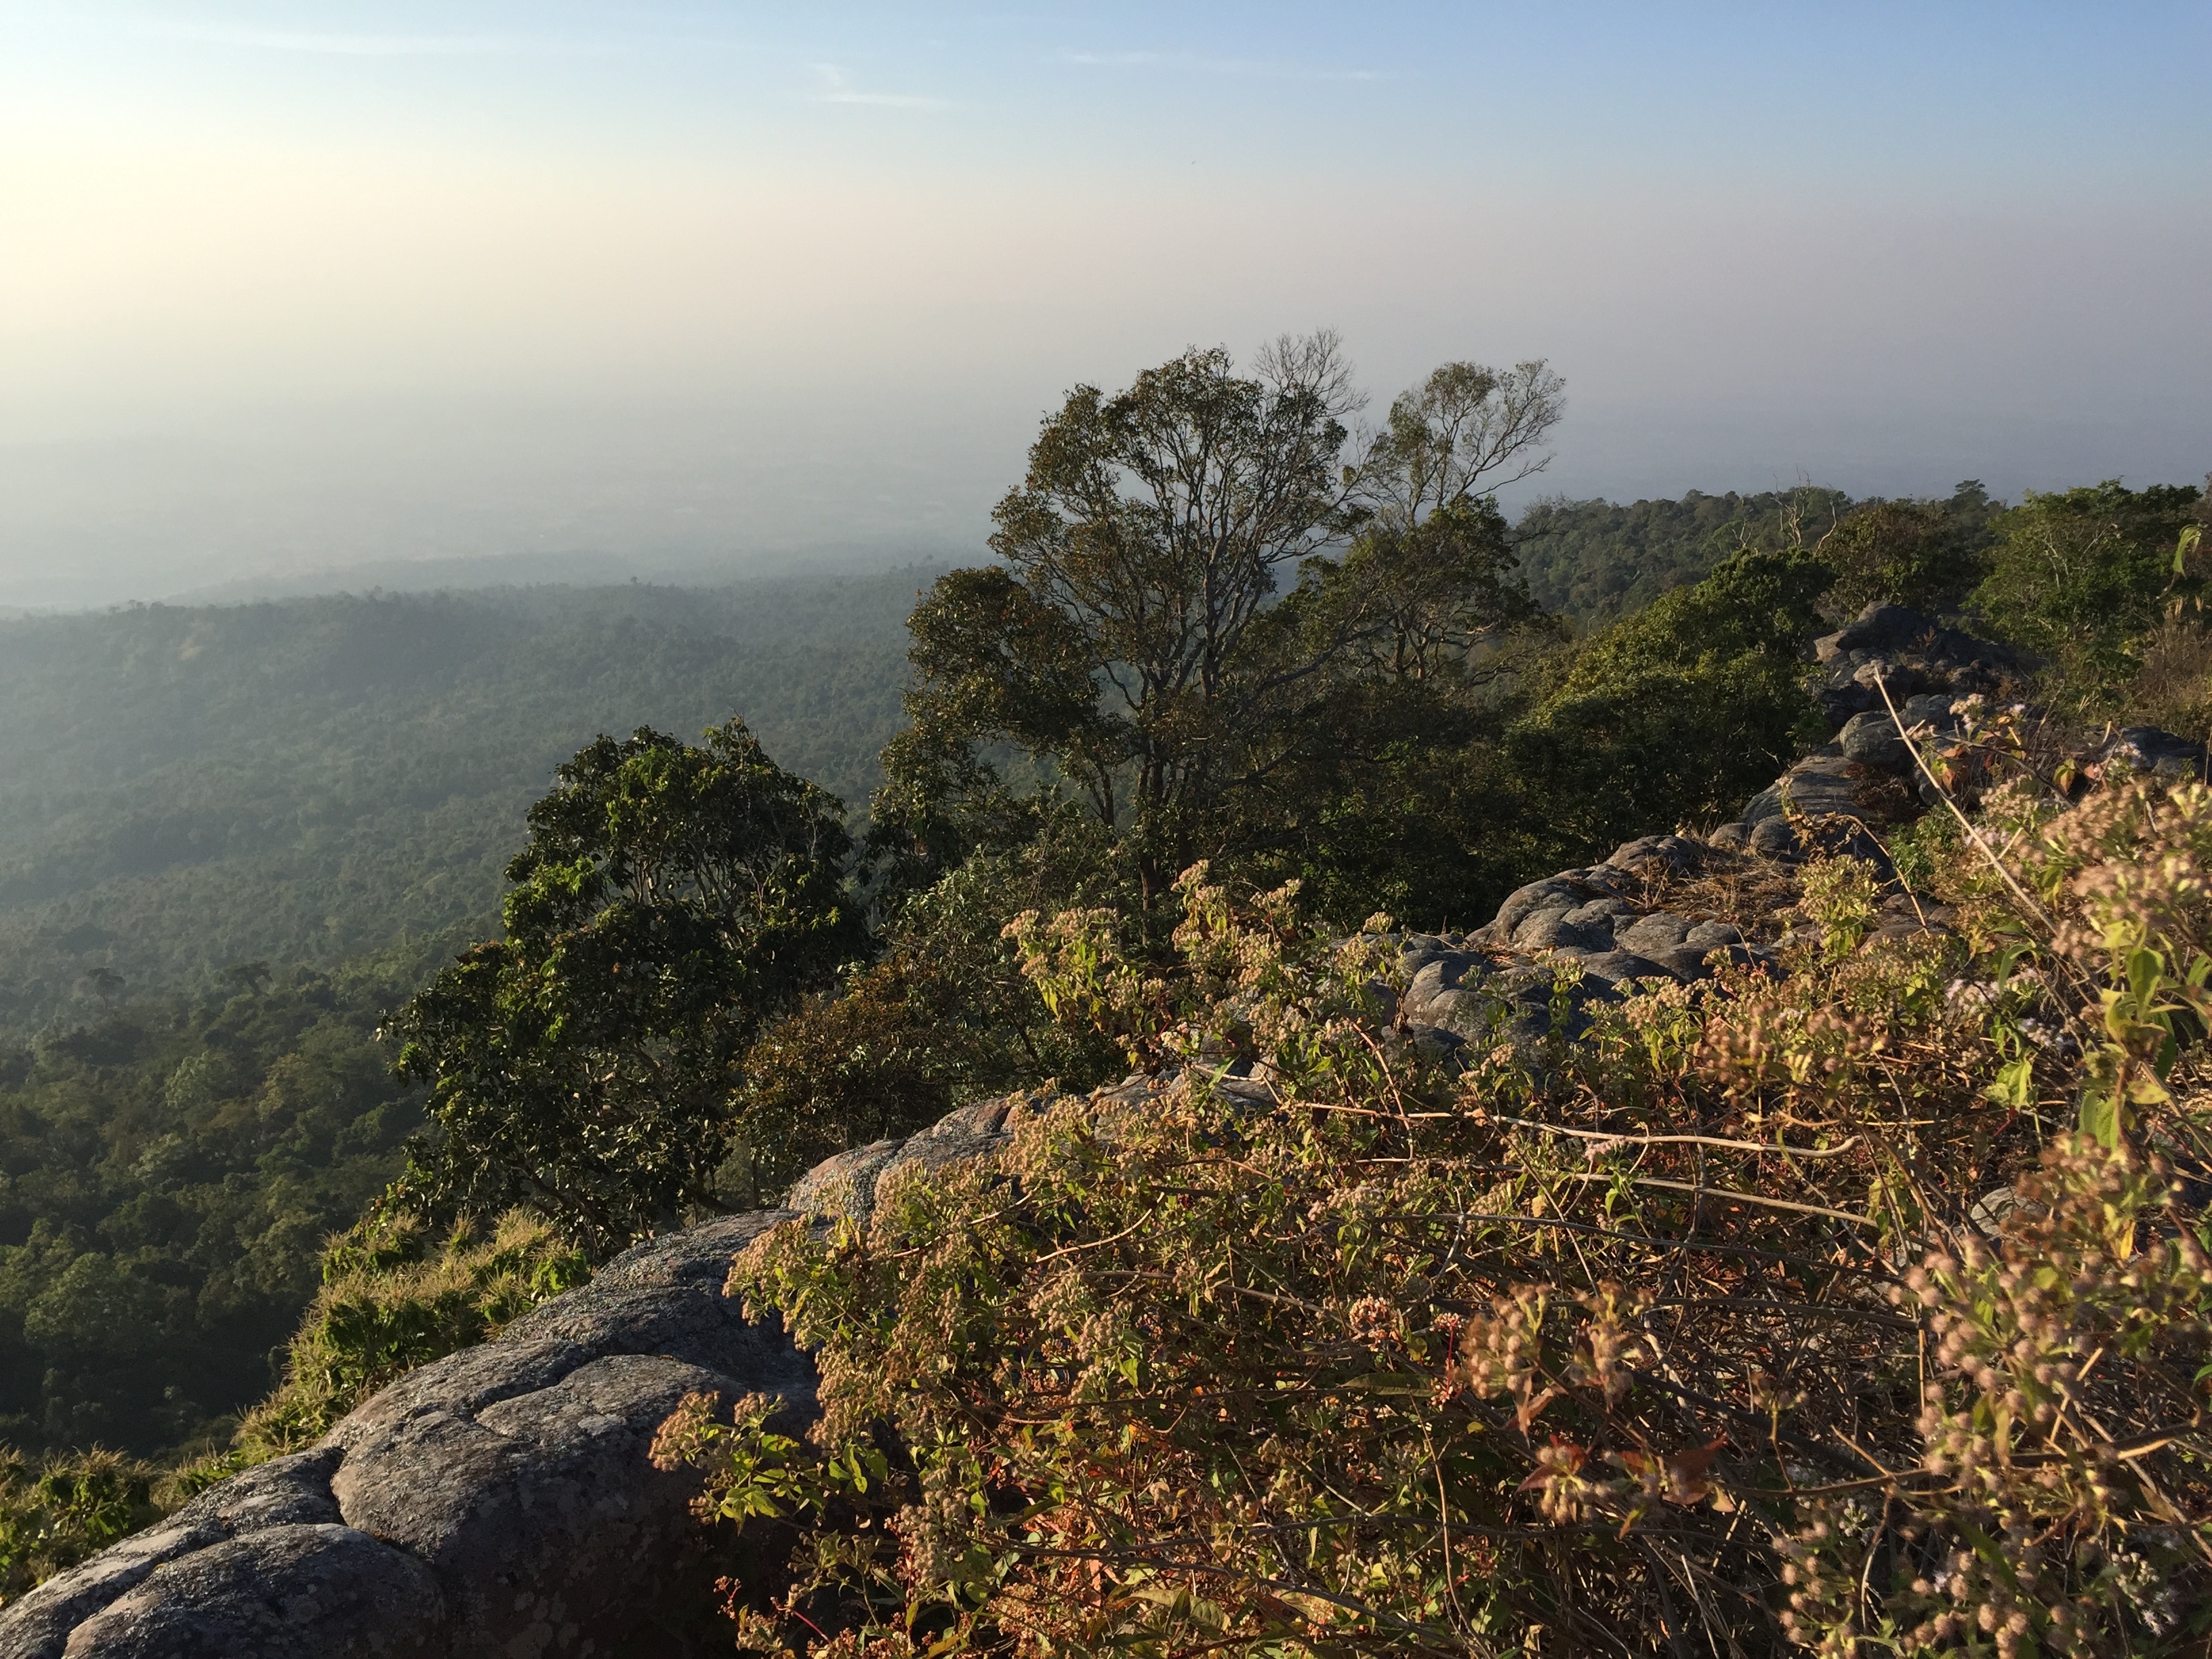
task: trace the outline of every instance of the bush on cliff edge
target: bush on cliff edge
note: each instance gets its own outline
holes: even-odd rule
[[[2191,1651],[2212,1626],[2212,1280],[2203,1210],[2212,1119],[2203,1038],[2212,1009],[2212,790],[2120,782],[2075,805],[1999,790],[1974,838],[1926,854],[1954,931],[1879,928],[1871,867],[1841,859],[1810,869],[1788,977],[1734,968],[1704,987],[1653,984],[1574,1044],[1483,1048],[1448,1077],[1376,1018],[1368,982],[1384,957],[1377,934],[1333,944],[1300,931],[1285,893],[1241,908],[1201,877],[1188,878],[1177,971],[1116,960],[1094,915],[1031,919],[1020,932],[1032,973],[1060,1010],[1185,1077],[1182,1089],[1133,1108],[1070,1100],[1018,1123],[1007,1153],[884,1191],[866,1225],[785,1226],[738,1258],[732,1283],[818,1355],[823,1414],[803,1441],[769,1429],[767,1402],[692,1401],[664,1428],[659,1456],[704,1466],[706,1510],[729,1522],[796,1526],[790,1583],[732,1585],[741,1649],[766,1654],[1486,1653],[1540,1651],[2105,1654]],[[1216,1087],[1219,1065],[1259,1055],[1269,1096]]]

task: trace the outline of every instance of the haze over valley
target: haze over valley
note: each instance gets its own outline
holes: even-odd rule
[[[2188,479],[2203,470],[2212,334],[2201,325],[2207,118],[2186,68],[2207,44],[2199,7],[2130,6],[2089,27],[2063,4],[1755,12],[1609,3],[1528,15],[1509,8],[1081,5],[1030,15],[940,8],[561,4],[166,5],[98,1],[10,8],[0,45],[0,605],[68,607],[179,596],[445,583],[455,561],[512,558],[529,579],[723,578],[829,562],[850,570],[973,550],[1036,421],[1074,383],[1115,384],[1193,343],[1248,352],[1285,329],[1336,328],[1370,388],[1399,388],[1445,358],[1551,361],[1574,398],[1544,489],[1621,501],[1823,482],[1859,496],[1938,494],[1973,476],[2002,497],[2079,478]]]

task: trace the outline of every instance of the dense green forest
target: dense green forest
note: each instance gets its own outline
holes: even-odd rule
[[[399,942],[486,926],[526,806],[562,760],[593,735],[647,725],[687,735],[738,712],[783,764],[860,807],[878,781],[877,752],[898,724],[907,614],[930,572],[830,580],[783,579],[707,590],[632,586],[320,598],[228,606],[158,605],[0,621],[0,1030],[23,1036],[55,1019],[94,1020],[116,999],[207,990],[240,960],[326,970]],[[1531,595],[1546,609],[1595,626],[1704,575],[1740,539],[1770,535],[1793,512],[1816,534],[1848,502],[1836,491],[1689,495],[1678,501],[1538,501],[1513,532]]]
[[[1850,497],[1834,489],[1808,486],[1790,491],[1711,495],[1692,489],[1680,500],[1640,500],[1627,505],[1601,499],[1540,498],[1525,508],[1516,526],[1516,549],[1533,595],[1546,609],[1587,625],[1601,625],[1645,606],[1662,593],[1700,580],[1741,543],[1772,540],[1789,526],[1799,526],[1814,540],[1850,506]]]
[[[153,606],[0,623],[0,1439],[28,1449],[101,1443],[154,1454],[224,1438],[227,1419],[269,1389],[273,1362],[317,1289],[321,1250],[399,1170],[398,1144],[420,1121],[419,1093],[394,1079],[376,1022],[471,939],[496,930],[501,875],[556,765],[597,734],[653,723],[687,737],[741,711],[800,769],[863,808],[905,678],[903,620],[927,571],[860,579],[763,581],[702,592],[635,586],[319,599],[223,607]]]
[[[282,1346],[314,1291],[324,1241],[352,1223],[396,1170],[398,1145],[421,1121],[418,1103],[394,1080],[373,1034],[378,1010],[404,996],[424,964],[409,955],[325,975],[305,972],[278,986],[248,970],[216,994],[134,1006],[95,1023],[0,1053],[0,1438],[25,1449],[102,1443],[150,1453],[224,1435],[224,1418],[269,1388],[270,1352]]]
[[[1796,538],[1814,545],[1844,520],[1855,504],[1844,492],[1809,484],[1789,490],[1711,495],[1693,489],[1678,500],[1640,500],[1630,504],[1554,496],[1539,499],[1525,508],[1515,527],[1516,550],[1533,597],[1544,607],[1586,628],[1602,626],[1643,608],[1665,592],[1701,580],[1729,554],[1741,547]],[[1936,507],[1970,538],[1979,533],[1995,507],[1978,481],[1968,480]]]
[[[650,724],[689,735],[741,712],[793,768],[858,805],[874,784],[876,752],[897,723],[905,618],[926,571],[863,579],[764,581],[708,591],[640,586],[330,598],[225,607],[152,606],[0,623],[0,1030],[26,1034],[56,1018],[91,1018],[116,997],[205,990],[239,960],[327,969],[408,939],[489,923],[501,867],[519,841],[523,810],[546,786],[556,765],[594,735]]]
[[[928,571],[832,580],[777,580],[718,589],[545,587],[422,595],[339,596],[232,606],[152,606],[0,622],[0,1030],[25,1034],[53,1019],[95,1018],[118,997],[206,990],[240,960],[327,969],[398,941],[487,923],[526,806],[564,758],[593,735],[647,725],[687,735],[738,712],[783,764],[860,807],[878,781],[877,752],[898,724],[907,615]],[[1540,501],[1523,513],[1511,536],[1530,595],[1544,610],[1598,627],[1706,574],[1729,550],[1797,526],[1813,540],[1850,505],[1838,491],[1811,489],[1633,502]]]

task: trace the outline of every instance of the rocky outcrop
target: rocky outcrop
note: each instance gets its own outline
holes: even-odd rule
[[[161,1655],[169,1659],[246,1659],[246,1656],[322,1655],[333,1659],[374,1659],[435,1651],[443,1615],[436,1577],[422,1561],[349,1526],[326,1523],[289,1523],[260,1529],[181,1555],[128,1595],[76,1625],[64,1650],[68,1656]]]
[[[252,1469],[214,1487],[165,1522],[46,1583],[0,1612],[0,1659],[177,1659],[177,1656],[380,1656],[382,1659],[457,1659],[457,1656],[602,1656],[678,1652],[667,1632],[640,1624],[649,1587],[693,1545],[692,1480],[653,1469],[647,1451],[657,1426],[687,1391],[780,1394],[797,1415],[812,1407],[813,1369],[775,1328],[747,1322],[722,1291],[732,1254],[788,1211],[724,1219],[635,1248],[591,1281],[513,1322],[498,1340],[416,1370],[347,1417],[317,1449]]]
[[[1528,1048],[1553,1034],[1555,1020],[1565,1016],[1569,1036],[1587,1027],[1589,1004],[1629,995],[1645,980],[1690,981],[1710,975],[1722,962],[1773,959],[1773,945],[1748,938],[1742,927],[1697,900],[1698,879],[1723,868],[1734,871],[1755,860],[1682,835],[1668,834],[1631,841],[1599,865],[1566,871],[1522,887],[1507,896],[1491,921],[1462,935],[1409,935],[1401,946],[1396,1024],[1407,1041],[1431,1054],[1449,1056],[1469,1042]],[[1574,981],[1561,992],[1562,974]]]
[[[1833,847],[1887,865],[1877,839],[1866,830],[1916,815],[1937,795],[1913,756],[1943,752],[1961,736],[1963,699],[1999,693],[2022,669],[2016,653],[1899,605],[1875,604],[1848,626],[1814,642],[1814,702],[1835,737],[1795,763],[1776,783],[1751,799],[1736,821],[1719,827],[1710,838],[1715,847],[1786,860],[1802,854],[1802,821],[1828,819],[1849,826],[1829,837]]]
[[[1814,641],[1814,657],[1822,669],[1814,696],[1832,729],[1844,726],[1853,715],[1885,709],[1878,682],[1899,704],[1917,695],[1942,693],[1946,699],[1995,693],[2022,668],[2018,654],[2008,647],[1941,623],[1906,606],[1876,603],[1868,605],[1849,626]]]
[[[806,1214],[864,1218],[872,1211],[877,1188],[884,1176],[909,1165],[934,1170],[959,1159],[989,1154],[1006,1144],[1009,1126],[1023,1111],[1055,1097],[1055,1091],[1048,1090],[986,1102],[957,1110],[909,1139],[879,1141],[827,1159],[797,1182],[785,1200],[790,1208]]]

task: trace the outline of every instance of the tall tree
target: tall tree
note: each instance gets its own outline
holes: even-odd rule
[[[1385,526],[1410,530],[1437,512],[1468,506],[1480,496],[1546,470],[1552,457],[1540,447],[1565,413],[1565,382],[1541,360],[1531,360],[1506,371],[1468,362],[1447,362],[1393,401],[1382,428],[1371,440],[1361,468],[1363,485]]]
[[[837,799],[777,766],[734,718],[692,747],[644,727],[624,741],[602,737],[560,769],[555,788],[529,811],[530,842],[507,867],[504,939],[480,945],[444,971],[388,1022],[402,1075],[428,1086],[432,1131],[414,1147],[402,1194],[432,1211],[529,1204],[597,1256],[678,1222],[686,1210],[718,1207],[714,1174],[727,1152],[742,1056],[767,1019],[830,977],[863,943],[842,880],[848,842]]]
[[[1820,627],[1820,599],[1833,580],[1833,569],[1815,552],[1802,546],[1745,550],[1728,558],[1696,586],[1674,589],[1562,659],[1554,682],[1505,739],[1510,775],[1527,802],[1520,817],[1535,836],[1538,868],[1599,854],[1629,836],[1680,823],[1714,820],[1732,811],[1789,762],[1810,709],[1799,659],[1805,641]]]
[[[1449,365],[1394,404],[1389,422],[1349,466],[1347,419],[1362,404],[1333,335],[1276,341],[1243,375],[1223,349],[1194,349],[1140,376],[1120,394],[1079,386],[1042,426],[1023,483],[999,503],[991,544],[1000,566],[948,574],[914,616],[912,731],[887,754],[887,795],[918,823],[950,793],[985,793],[1001,781],[986,751],[1006,744],[1050,767],[1133,843],[1147,900],[1209,842],[1227,805],[1280,763],[1283,737],[1331,694],[1328,672],[1352,645],[1396,629],[1425,661],[1470,620],[1439,587],[1477,569],[1478,485],[1504,467],[1534,465],[1534,449],[1559,416],[1559,382],[1538,362],[1502,374],[1474,364]],[[1332,591],[1360,602],[1277,608],[1283,575],[1342,546],[1364,523],[1389,536],[1369,564],[1389,563],[1407,577],[1369,591],[1340,580]],[[1439,512],[1455,514],[1453,534],[1414,535]]]
[[[1954,611],[1983,574],[1982,555],[1991,538],[1988,526],[1993,506],[1978,479],[1961,482],[1948,501],[1868,500],[1845,514],[1818,540],[1819,552],[1838,573],[1826,605],[1833,615],[1852,616],[1870,601],[1897,603],[1932,613]]]

